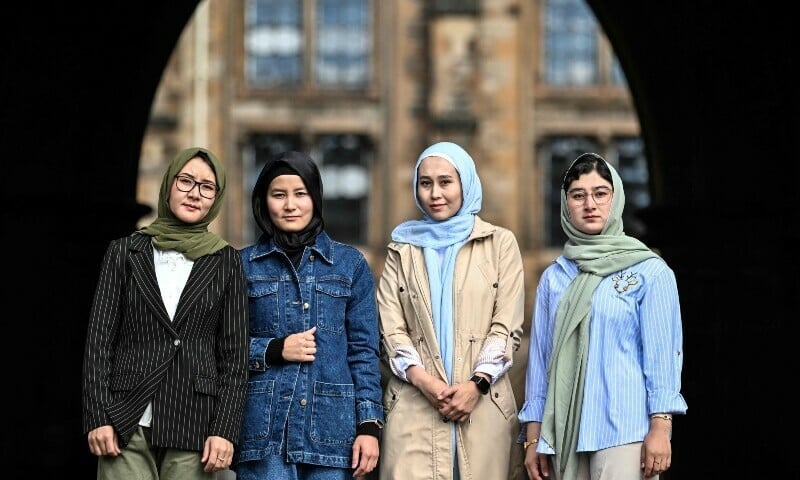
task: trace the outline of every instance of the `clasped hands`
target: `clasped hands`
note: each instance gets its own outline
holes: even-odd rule
[[[475,384],[470,381],[450,385],[438,378],[432,376],[419,367],[411,367],[407,373],[410,381],[421,391],[442,417],[442,421],[449,421],[460,422],[468,420],[479,399],[480,395]],[[415,370],[412,375],[411,369]]]

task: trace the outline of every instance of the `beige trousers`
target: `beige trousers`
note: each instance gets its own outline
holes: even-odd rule
[[[643,469],[641,469],[641,455],[642,441],[629,444],[613,447],[581,455],[578,469],[577,480],[644,480]],[[555,475],[555,480],[561,480],[557,469],[553,468],[551,462],[551,470]],[[658,480],[660,476],[656,475],[646,480]]]

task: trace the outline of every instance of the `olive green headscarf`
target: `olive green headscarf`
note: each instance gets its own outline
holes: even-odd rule
[[[224,167],[213,153],[205,149],[193,146],[182,151],[173,159],[162,180],[159,196],[157,218],[149,225],[139,231],[152,237],[153,246],[161,250],[175,250],[184,254],[187,258],[194,260],[221,249],[228,243],[216,234],[208,231],[208,226],[217,216],[221,208],[221,202],[224,196],[226,184],[226,176]],[[207,154],[212,163],[219,189],[213,204],[206,215],[200,222],[192,224],[184,223],[176,217],[169,207],[169,197],[175,177],[188,162],[197,156],[198,152],[203,152]]]
[[[556,466],[560,471],[562,480],[576,479],[578,464],[577,444],[589,343],[589,328],[592,297],[595,289],[604,277],[657,255],[640,241],[624,234],[622,217],[625,201],[623,184],[616,170],[597,154],[583,154],[576,159],[573,164],[584,155],[592,155],[605,163],[611,172],[613,183],[613,199],[608,219],[600,234],[594,235],[583,233],[571,224],[565,191],[561,190],[561,226],[569,238],[564,247],[564,256],[576,262],[580,271],[564,292],[557,308],[554,330],[553,347],[548,375],[548,385],[541,429],[541,437],[556,450]]]

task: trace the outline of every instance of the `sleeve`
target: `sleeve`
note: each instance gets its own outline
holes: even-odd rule
[[[380,323],[381,338],[389,366],[393,374],[407,383],[406,371],[411,365],[422,365],[422,361],[411,340],[399,296],[407,292],[407,288],[401,288],[402,283],[400,279],[400,252],[390,249],[387,254],[377,293],[377,299]]]
[[[287,363],[282,354],[283,348],[286,340],[286,336],[281,338],[276,338],[269,342],[264,355],[265,365],[279,365]]]
[[[489,333],[474,367],[474,372],[481,372],[491,375],[493,383],[512,367],[514,354],[519,348],[521,340],[524,315],[524,270],[520,250],[516,239],[512,232],[504,229],[496,233],[497,265],[498,278],[497,285],[497,294]]]
[[[105,407],[112,401],[108,383],[114,352],[114,347],[119,326],[122,320],[122,309],[124,305],[126,282],[126,260],[120,250],[123,239],[111,241],[105,252],[94,294],[87,330],[83,364],[83,428],[85,432],[112,423],[106,414]]]
[[[218,372],[219,383],[217,413],[211,426],[211,435],[221,436],[236,444],[238,443],[240,427],[242,423],[247,383],[248,347],[248,303],[245,276],[239,252],[231,247],[227,253],[232,256],[226,260],[231,269],[220,313],[217,342]]]
[[[370,420],[384,422],[379,357],[379,331],[375,292],[374,277],[365,258],[360,256],[353,273],[351,296],[346,309],[345,317],[348,346],[348,359],[355,387],[356,415],[357,425]]]
[[[683,356],[682,322],[676,280],[672,270],[666,267],[651,278],[646,291],[641,300],[640,314],[645,382],[648,395],[648,414],[657,413],[665,413],[684,414],[687,408],[686,402],[680,393]]]
[[[548,269],[543,273],[537,288],[532,321],[527,365],[525,375],[524,400],[519,416],[520,423],[534,422],[541,422],[546,398],[548,377],[547,373],[552,346],[553,325],[555,312],[554,307],[549,304],[552,297],[549,284],[552,269]]]

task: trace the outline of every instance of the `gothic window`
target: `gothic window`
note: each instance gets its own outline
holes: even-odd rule
[[[367,88],[371,80],[373,45],[373,0],[247,0],[245,11],[245,75],[248,85],[254,88],[273,89],[277,88],[300,90],[358,90]]]
[[[561,87],[582,87],[602,85],[627,86],[626,79],[616,56],[605,38],[604,33],[584,0],[546,0],[544,14],[544,82],[550,86]]]
[[[556,86],[584,86],[596,84],[599,77],[597,24],[591,11],[583,0],[547,0],[544,18],[545,44],[546,48],[545,59],[545,83]]]

